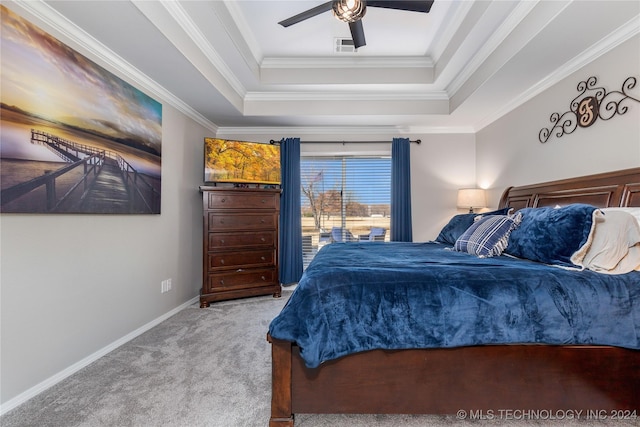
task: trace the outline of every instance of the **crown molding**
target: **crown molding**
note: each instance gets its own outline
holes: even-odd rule
[[[408,132],[412,134],[473,134],[476,132],[473,126],[410,126]]]
[[[216,136],[231,136],[239,134],[258,135],[272,134],[277,135],[291,134],[300,135],[332,135],[343,136],[347,135],[360,136],[363,134],[382,135],[380,134],[399,133],[400,127],[396,126],[379,126],[375,127],[365,126],[336,126],[326,127],[316,126],[312,127],[290,126],[275,126],[273,127],[268,126],[264,127],[220,127]]]
[[[177,22],[179,26],[193,42],[199,50],[233,89],[239,97],[243,97],[246,92],[245,87],[236,77],[215,49],[209,42],[199,29],[179,2],[175,1],[161,1],[160,4],[168,11],[170,16]],[[188,59],[190,56],[183,52]]]
[[[204,37],[196,27],[184,8],[176,2],[162,1],[130,0],[133,5],[137,8],[201,75],[238,111],[242,111],[243,99],[245,90],[243,86],[238,87],[235,77],[230,81],[228,68],[225,64],[222,69],[217,68],[221,58],[209,43],[199,39]]]
[[[434,64],[433,60],[429,57],[419,57],[318,57],[298,58],[276,57],[268,57],[263,59],[261,65],[261,69],[278,69],[283,68],[288,69],[292,68],[305,69],[317,69],[336,68],[341,69],[384,68],[433,68]]]
[[[316,85],[337,84],[354,84],[361,86],[369,84],[433,84],[433,76],[434,70],[433,61],[428,57],[361,57],[357,58],[349,57],[322,57],[292,58],[273,57],[264,59],[260,67],[260,81],[264,84],[312,84]]]
[[[246,20],[242,11],[238,5],[238,1],[232,1],[224,0],[220,2],[226,8],[228,15],[232,22],[227,22],[226,17],[218,8],[218,2],[213,2],[212,6],[220,18],[228,33],[230,33],[232,28],[240,34],[243,48],[239,49],[242,53],[245,60],[252,70],[258,70],[263,57],[262,49],[250,29],[251,27]],[[232,40],[237,43],[237,38],[230,34]]]
[[[640,20],[636,15],[625,24],[596,43],[583,52],[564,64],[564,66],[556,70],[534,85],[500,109],[485,117],[474,125],[476,132],[484,128],[551,87],[576,72],[603,55],[640,33]]]
[[[369,92],[365,93],[357,92],[266,92],[256,92],[248,92],[245,97],[246,102],[290,101],[294,102],[315,101],[341,101],[345,102],[354,101],[450,101],[445,91],[435,91],[420,93],[415,92],[397,93],[382,92],[374,93]]]
[[[336,137],[336,142],[343,142],[345,138],[354,137],[361,138],[363,134],[372,135],[406,135],[398,126],[380,126],[376,127],[364,126],[343,126],[321,127],[273,126],[274,127],[267,126],[265,127],[250,127],[246,128],[238,127],[220,127],[216,136],[219,138],[233,138],[237,135],[252,135],[264,137],[270,134],[269,138],[277,139],[287,135],[303,136],[313,135],[315,138],[318,135],[326,135],[330,137]]]
[[[285,127],[220,127],[216,136],[221,138],[226,137],[234,137],[237,135],[295,135],[299,136],[310,135],[335,135],[343,138],[335,141],[341,143],[345,136],[355,136],[360,137],[364,134],[369,135],[409,135],[413,136],[427,134],[470,134],[475,133],[474,128],[467,126],[453,126],[449,127],[435,126],[418,126],[414,127],[398,126],[380,126],[376,127],[366,126],[333,126],[329,128],[325,127],[301,127],[297,126]]]
[[[11,9],[20,14],[26,18],[36,20],[35,24],[43,26],[61,41],[69,44],[80,53],[88,57],[129,83],[134,85],[153,97],[167,103],[180,112],[202,126],[216,133],[218,127],[180,99],[133,66],[51,7],[43,1],[23,0],[15,0],[7,4],[12,5]]]
[[[444,28],[442,32],[436,35],[433,42],[433,47],[429,53],[431,58],[437,63],[451,41],[463,23],[467,15],[473,6],[473,1],[460,1],[456,2],[452,2],[452,7],[456,7],[452,14],[447,20],[448,24]]]
[[[483,46],[479,49],[466,66],[462,68],[461,72],[457,74],[453,80],[447,85],[446,90],[450,97],[453,97],[462,87],[478,70],[485,62],[503,43],[512,32],[535,7],[540,0],[518,2],[515,8],[497,30],[493,32],[491,36]],[[535,35],[532,35],[528,38],[530,39]]]

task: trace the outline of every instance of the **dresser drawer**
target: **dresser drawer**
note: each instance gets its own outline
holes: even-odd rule
[[[213,191],[208,193],[208,209],[266,209],[279,210],[279,198],[277,193],[254,193],[250,192],[242,193],[234,193]]]
[[[277,224],[277,216],[273,213],[246,213],[222,214],[218,212],[208,212],[208,230],[254,230],[275,229]]]
[[[208,270],[217,270],[235,268],[266,267],[275,265],[275,249],[269,250],[233,252],[213,252],[208,254]]]
[[[208,275],[207,286],[209,292],[213,292],[231,288],[242,288],[273,285],[278,283],[278,279],[276,276],[276,268],[268,269],[238,269],[232,272],[218,273],[213,273]]]
[[[227,185],[204,185],[199,188],[202,194],[203,219],[202,289],[200,295],[200,307],[208,307],[210,303],[225,300],[271,294],[275,297],[281,295],[281,288],[278,276],[278,253],[280,194],[280,188],[234,187]]]
[[[223,233],[208,233],[208,250],[241,248],[256,247],[267,247],[271,248],[276,246],[277,235],[275,230],[271,230],[267,231],[247,232]]]

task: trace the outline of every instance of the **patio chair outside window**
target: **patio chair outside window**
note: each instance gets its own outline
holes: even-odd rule
[[[349,230],[344,229],[341,227],[333,227],[331,233],[331,238],[332,242],[349,242],[357,240]]]
[[[360,241],[383,241],[385,240],[386,230],[385,228],[377,227],[372,227],[369,234],[365,235],[360,235],[359,238]]]
[[[352,155],[327,155],[323,152],[316,155],[301,155],[300,162],[301,184],[301,203],[302,235],[312,235],[312,251],[304,253],[303,265],[304,269],[322,247],[332,242],[360,242],[360,235],[370,233],[372,227],[383,228],[391,232],[390,219],[391,160],[389,147],[389,154],[380,154],[377,147],[375,154],[369,153],[369,149],[356,149],[357,153]],[[383,237],[375,237],[375,231],[372,240],[383,239]],[[332,233],[333,226],[339,228]]]

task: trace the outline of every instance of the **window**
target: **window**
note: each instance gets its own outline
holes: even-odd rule
[[[389,156],[383,157],[303,157],[301,159],[301,207],[303,243],[303,264],[305,268],[322,246],[335,242],[374,241],[389,241],[390,231],[390,200],[391,160]]]

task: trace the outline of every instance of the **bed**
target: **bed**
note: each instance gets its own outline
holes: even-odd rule
[[[483,276],[496,274],[496,283],[502,283],[499,274],[534,276],[537,263],[557,283],[560,290],[574,289],[584,304],[578,310],[572,304],[538,300],[542,294],[523,295],[505,285],[484,297],[492,301],[500,293],[512,306],[508,309],[489,304],[477,304],[478,295],[468,298],[453,298],[440,287],[437,292],[441,305],[435,307],[432,301],[422,302],[421,311],[435,310],[442,319],[450,301],[475,314],[484,310],[487,317],[480,328],[451,322],[454,317],[447,317],[448,332],[444,334],[426,317],[417,320],[422,330],[408,338],[416,340],[421,333],[430,339],[410,348],[391,339],[351,337],[351,328],[346,334],[347,344],[334,344],[335,337],[325,334],[316,341],[331,343],[328,350],[309,341],[313,326],[297,327],[296,338],[289,338],[285,326],[300,323],[318,324],[312,319],[285,319],[293,299],[300,300],[307,288],[304,277],[281,314],[272,323],[268,337],[272,347],[272,398],[270,426],[294,426],[294,413],[459,414],[497,414],[501,411],[586,411],[611,418],[637,417],[640,410],[640,271],[611,275],[555,266],[504,256],[481,258],[458,253],[435,243],[401,244],[392,250],[401,256],[406,249],[408,271],[396,265],[386,269],[383,253],[375,254],[377,247],[394,248],[387,243],[337,243],[342,257],[357,256],[359,251],[373,252],[363,270],[379,268],[375,284],[411,282],[411,277],[430,271],[429,263],[435,263],[432,278],[447,275],[458,277],[454,293],[462,295],[478,291],[484,284],[474,282],[477,276],[454,273],[458,263],[467,264],[477,271],[483,267]],[[512,207],[517,211],[541,213],[557,206],[640,207],[640,167],[621,171],[505,189],[500,201],[500,208]],[[341,324],[350,323],[344,312],[359,318],[355,325],[368,316],[371,323],[376,317],[350,307],[347,311],[321,314]],[[447,249],[456,260],[435,259],[428,255],[418,261],[411,253],[417,248],[422,252],[434,251],[443,255]],[[537,308],[548,306],[561,313],[548,321],[538,313],[527,312],[535,299]],[[344,278],[333,271],[327,282],[314,282],[314,289],[341,282]],[[393,329],[393,308],[383,311],[384,327]],[[546,329],[568,321],[570,333],[560,328],[552,332]],[[521,322],[526,323],[517,334],[510,332],[509,326]],[[536,289],[547,287],[548,279],[540,279]],[[615,298],[603,294],[607,288],[616,290]],[[497,339],[485,331],[493,328],[500,332]],[[399,285],[395,291],[412,292],[411,288]],[[347,292],[364,294],[364,288]],[[517,263],[527,266],[524,274]],[[608,304],[613,304],[609,312],[603,311]],[[491,318],[504,322],[496,326]],[[411,270],[417,261],[421,267]],[[569,279],[578,281],[567,286]]]

